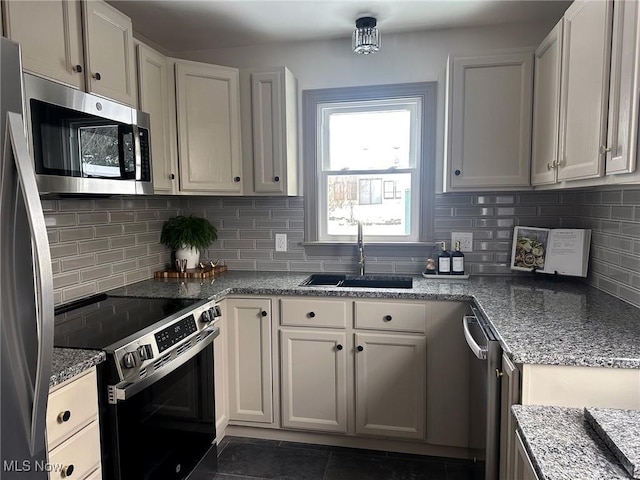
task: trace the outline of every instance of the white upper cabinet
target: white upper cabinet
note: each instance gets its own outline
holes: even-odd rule
[[[450,58],[448,66],[448,85],[445,134],[445,191],[467,191],[487,189],[503,189],[530,186],[531,124],[533,65],[533,55],[529,52]]]
[[[186,61],[176,61],[176,100],[178,116],[178,148],[180,172],[180,191],[195,194],[242,194],[241,172],[242,166],[240,128],[239,78],[237,69]]]
[[[251,105],[253,156],[253,189],[256,194],[272,194],[294,195],[298,193],[297,168],[297,92],[296,79],[285,66],[273,70],[252,72],[251,77]]]
[[[7,37],[21,44],[23,66],[23,70],[70,85],[79,89],[84,89],[84,62],[82,36],[81,4],[75,1],[59,0],[35,1],[13,1],[2,2]]]
[[[562,19],[542,42],[535,52],[533,121],[531,181],[532,185],[538,185],[556,183],[556,178],[558,155],[559,127],[560,91],[562,50],[562,38],[563,24]]]
[[[611,61],[609,104],[609,112],[605,174],[613,174],[633,172],[636,166],[638,118],[639,58],[640,38],[638,34],[640,26],[640,10],[638,1],[619,1],[613,3],[613,31]]]
[[[7,36],[23,45],[23,70],[130,105],[136,105],[135,90],[134,53],[131,20],[117,10],[100,0],[76,1],[58,0],[36,1],[24,1],[10,0],[3,3]]]
[[[177,193],[178,185],[178,175],[177,160],[175,154],[175,143],[176,137],[171,125],[170,118],[174,110],[175,97],[169,91],[169,71],[167,57],[142,44],[138,44],[137,49],[138,77],[139,108],[149,114],[151,118],[151,143],[154,193]]]
[[[560,152],[558,162],[558,181],[598,177],[604,173],[604,164],[603,159],[607,133],[607,111],[609,87],[609,73],[612,3],[577,0],[567,10],[564,17],[563,48],[560,115]]]
[[[93,0],[85,0],[83,4],[84,14],[84,34],[86,58],[86,75],[88,91],[131,105],[135,105],[135,67],[132,28],[132,20],[104,2]]]

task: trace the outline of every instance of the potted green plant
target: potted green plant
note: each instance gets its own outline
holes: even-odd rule
[[[201,217],[180,215],[180,216],[173,217],[166,221],[163,226],[160,239],[161,243],[175,251],[175,255],[176,259],[187,259],[187,264],[186,268],[196,268],[199,262],[200,250],[206,248],[217,239],[217,229],[206,219]]]

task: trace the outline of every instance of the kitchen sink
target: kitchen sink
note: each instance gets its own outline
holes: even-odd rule
[[[312,274],[301,283],[300,286],[328,286],[366,288],[396,288],[409,289],[413,287],[413,281],[412,277],[391,275],[364,275],[326,274]]]

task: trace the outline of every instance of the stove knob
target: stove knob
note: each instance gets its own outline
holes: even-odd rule
[[[133,352],[128,352],[123,355],[122,360],[122,364],[124,368],[129,369],[134,368],[140,365],[140,359],[139,355],[137,351],[131,351]]]
[[[213,321],[217,316],[219,316],[216,311],[215,307],[210,307],[209,310],[210,317]]]
[[[142,361],[149,360],[154,358],[152,347],[150,344],[144,344],[146,345],[141,345],[137,350],[139,356]]]
[[[200,320],[204,323],[208,323],[212,321],[213,319],[211,315],[210,317],[210,313],[209,310],[205,310],[202,314]]]

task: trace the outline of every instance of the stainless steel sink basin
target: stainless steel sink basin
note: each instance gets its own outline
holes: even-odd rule
[[[394,288],[409,289],[413,287],[413,281],[412,277],[391,275],[364,275],[326,274],[312,274],[299,285],[302,286],[327,286],[371,288]]]

